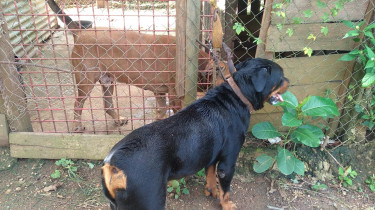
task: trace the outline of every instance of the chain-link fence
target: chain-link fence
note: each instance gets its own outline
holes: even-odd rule
[[[12,66],[20,76],[16,83],[21,84],[26,101],[25,108],[7,102],[3,105],[12,129],[17,129],[13,125],[20,120],[20,116],[9,115],[9,110],[17,109],[19,114],[28,113],[34,132],[62,133],[80,131],[91,133],[125,133],[155,120],[169,116],[186,104],[186,94],[192,94],[193,98],[201,97],[216,81],[216,74],[210,61],[210,55],[194,41],[194,32],[198,33],[197,38],[206,43],[212,38],[213,12],[212,1],[186,1],[191,5],[180,6],[181,1],[135,1],[103,1],[89,1],[61,0],[56,2],[80,29],[65,25],[43,0],[19,2],[4,0],[2,4],[3,12],[10,35],[9,42],[16,56],[16,61],[25,65],[13,65],[11,60],[2,60],[2,65]],[[346,33],[352,30],[359,30],[373,22],[373,1],[366,0],[338,1],[307,1],[216,0],[216,4],[223,27],[224,41],[234,52],[234,61],[237,63],[251,57],[263,57],[274,59],[285,69],[286,75],[291,81],[290,91],[301,101],[310,94],[329,97],[337,103],[341,116],[327,122],[321,122],[331,137],[335,136],[342,141],[351,140],[370,140],[374,134],[373,127],[367,121],[374,123],[373,106],[373,91],[361,88],[364,69],[359,60],[343,61],[338,60],[353,49],[364,49],[364,44],[370,41],[368,37],[359,35],[356,43],[351,37],[343,39]],[[252,124],[262,121],[270,121],[281,127],[282,110],[278,107],[267,106],[252,116]],[[179,38],[178,28],[185,24],[189,25],[181,32],[184,42]],[[357,29],[347,27],[349,21],[356,25],[365,22]],[[189,65],[198,70],[197,74],[189,74]],[[199,16],[197,20],[189,16],[196,9]],[[3,76],[2,93],[7,88]],[[9,100],[6,96],[13,91],[9,90],[2,99]],[[185,85],[193,82],[193,89]],[[68,21],[65,15],[63,21]]]

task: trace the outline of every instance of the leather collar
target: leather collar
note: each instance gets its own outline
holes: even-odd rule
[[[228,77],[230,78],[227,78],[228,83],[237,96],[241,99],[241,101],[247,105],[249,109],[250,114],[254,111],[255,111],[253,106],[249,100],[245,97],[238,86],[235,82],[232,77]]]

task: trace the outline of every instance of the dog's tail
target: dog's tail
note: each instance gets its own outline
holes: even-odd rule
[[[48,3],[53,12],[57,14],[59,19],[67,25],[68,29],[80,29],[80,28],[69,16],[64,13],[54,0],[47,0]]]
[[[120,189],[125,190],[127,186],[127,177],[124,172],[124,171],[116,167],[109,164],[110,163],[105,163],[103,167],[102,168],[102,177],[104,182],[104,186],[108,192],[111,199],[115,200],[116,194],[115,194],[118,189]]]

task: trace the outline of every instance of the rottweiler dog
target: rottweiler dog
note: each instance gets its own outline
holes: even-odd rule
[[[244,142],[246,133],[249,127],[251,113],[248,106],[237,96],[227,82],[207,92],[205,96],[168,118],[148,124],[133,131],[114,146],[104,161],[102,169],[102,184],[105,195],[110,201],[111,209],[165,209],[167,186],[168,180],[178,179],[195,173],[205,167],[207,175],[207,183],[204,191],[207,196],[211,195],[220,199],[220,203],[223,209],[236,209],[235,205],[229,198],[230,184],[234,174],[237,157]],[[236,65],[237,71],[231,76],[243,94],[251,103],[255,110],[263,108],[265,102],[275,103],[282,100],[281,94],[285,92],[289,85],[288,79],[284,77],[283,70],[279,65],[269,60],[257,58],[258,59],[250,59]],[[219,180],[219,190],[216,185],[216,174]]]

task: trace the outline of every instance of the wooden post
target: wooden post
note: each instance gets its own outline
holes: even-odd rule
[[[185,94],[185,83],[186,61],[185,57],[186,43],[186,0],[176,0],[176,82],[175,86],[176,92],[178,97],[182,98]]]
[[[187,0],[187,7],[186,14],[187,18],[186,27],[186,71],[185,86],[185,90],[184,107],[190,104],[196,100],[197,94],[198,67],[198,60],[199,48],[196,41],[199,37],[200,15],[200,8],[201,4],[200,0]]]
[[[5,106],[6,116],[9,122],[9,125],[12,131],[32,131],[31,121],[29,115],[26,110],[26,106],[25,95],[22,88],[21,84],[19,80],[19,74],[13,64],[1,64],[0,67],[1,74],[0,75],[0,90],[2,97]],[[14,62],[14,55],[10,41],[8,28],[4,17],[2,14],[2,7],[0,3],[0,61],[5,61]]]
[[[265,51],[266,47],[266,43],[265,43],[267,36],[268,29],[271,24],[272,7],[273,1],[274,0],[266,0],[264,11],[262,19],[261,28],[259,34],[259,39],[263,42],[257,46],[256,55],[255,57],[267,58],[268,59],[273,59],[273,53],[271,52],[267,52]]]
[[[200,16],[200,10],[201,4],[200,0],[177,0],[176,3],[176,61],[177,68],[176,77],[176,91],[178,96],[180,97],[184,96],[184,106],[188,105],[196,100],[197,92],[198,66],[198,60],[199,48],[196,42],[199,38]]]

